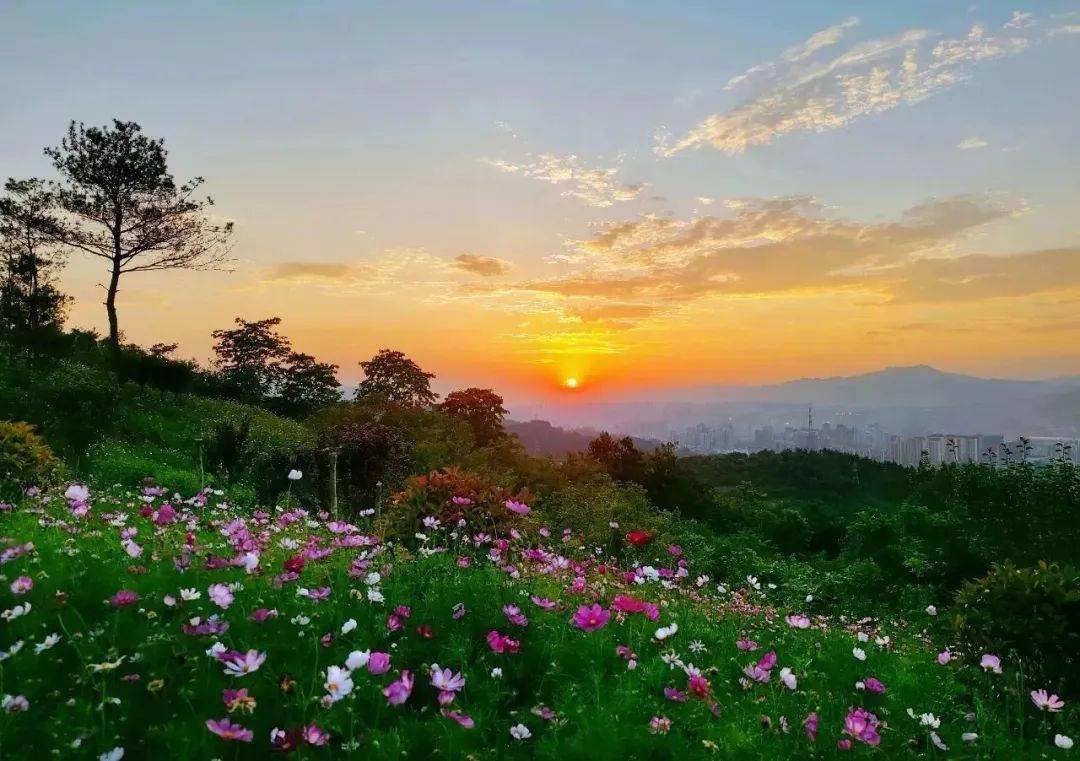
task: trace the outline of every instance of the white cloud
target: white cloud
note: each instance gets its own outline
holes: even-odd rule
[[[805,60],[818,51],[835,44],[841,40],[846,30],[858,25],[859,19],[855,17],[850,17],[841,23],[826,28],[814,33],[803,42],[789,48],[782,54],[781,61],[788,63],[795,63]],[[750,68],[745,71],[730,78],[724,88],[726,90],[732,89],[755,75],[773,70],[779,65],[775,62],[767,62]]]
[[[780,62],[763,64],[744,72],[743,78],[758,71],[771,71],[773,84],[762,93],[726,111],[709,116],[680,138],[665,130],[656,134],[654,152],[668,157],[686,150],[709,146],[732,155],[773,142],[780,137],[795,132],[819,132],[838,129],[863,116],[917,103],[970,77],[972,69],[983,61],[1016,55],[1026,49],[1032,41],[1021,34],[989,35],[983,26],[975,23],[963,38],[938,40],[928,51],[930,32],[913,28],[892,36],[862,41],[831,57],[821,58],[817,53],[841,39],[842,31],[855,25],[855,19],[820,32],[802,45],[786,51]]]
[[[957,146],[960,150],[974,150],[986,147],[989,143],[981,137],[968,137],[960,141]]]
[[[508,173],[539,180],[555,185],[567,186],[562,192],[563,196],[575,198],[591,206],[606,208],[618,203],[635,199],[649,186],[645,183],[629,184],[621,182],[618,177],[620,167],[603,168],[586,165],[577,155],[562,156],[548,153],[536,154],[528,153],[523,161],[517,163],[498,159],[482,158],[483,163]]]
[[[1030,12],[1023,12],[1015,9],[1010,20],[1004,24],[1004,28],[1009,29],[1021,29],[1029,27],[1034,24],[1034,14]]]
[[[1051,37],[1067,34],[1080,34],[1080,24],[1068,24],[1062,26],[1050,29],[1047,34]]]

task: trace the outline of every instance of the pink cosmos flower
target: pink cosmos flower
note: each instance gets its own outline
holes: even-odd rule
[[[812,742],[816,742],[816,738],[820,719],[816,712],[810,712],[804,720],[804,726],[808,739]]]
[[[17,596],[25,594],[32,590],[34,583],[30,577],[23,575],[16,578],[10,585],[11,592]]]
[[[491,650],[496,653],[502,654],[507,653],[513,654],[519,652],[520,646],[520,642],[500,633],[496,630],[490,630],[487,636],[487,641]]]
[[[454,505],[459,506],[466,506],[471,504],[474,502],[471,498],[459,496],[453,496],[451,501]]]
[[[759,646],[757,642],[744,637],[741,637],[736,644],[738,649],[742,651],[753,651],[757,650]]]
[[[246,653],[231,651],[222,653],[219,658],[224,665],[224,671],[226,675],[237,677],[252,673],[260,668],[266,659],[266,654],[250,648]]]
[[[400,678],[389,684],[383,691],[389,705],[396,706],[403,704],[410,697],[414,683],[414,678],[409,670],[402,670]]]
[[[882,694],[886,692],[886,685],[874,677],[869,677],[864,682],[865,690],[878,694]]]
[[[139,598],[138,594],[134,591],[130,590],[120,590],[114,594],[110,601],[111,607],[126,607],[134,604]]]
[[[1061,698],[1055,694],[1050,694],[1044,689],[1031,691],[1030,696],[1033,703],[1039,710],[1045,710],[1051,712],[1060,712],[1066,703]]]
[[[811,626],[811,622],[809,618],[802,614],[790,614],[785,619],[789,626],[799,629],[806,629]]]
[[[261,623],[278,616],[278,611],[274,609],[258,608],[251,615],[251,619],[257,623]]]
[[[687,692],[696,697],[702,699],[707,698],[711,690],[711,686],[708,680],[698,673],[691,673],[688,676]]]
[[[209,718],[206,722],[207,728],[213,733],[226,740],[234,741],[251,742],[253,738],[253,732],[238,724],[234,724],[227,717],[216,721]]]
[[[234,595],[232,589],[226,584],[216,583],[208,586],[208,595],[211,601],[224,610],[228,608],[234,600]]]
[[[545,597],[538,597],[532,594],[529,598],[536,607],[545,610],[552,610],[558,603]]]
[[[456,693],[465,687],[465,677],[459,672],[455,673],[450,669],[443,669],[436,663],[431,666],[431,685],[439,691],[438,700],[440,704],[445,705],[453,701]]]
[[[649,726],[650,732],[653,734],[667,734],[671,727],[672,723],[671,719],[667,717],[654,716],[650,719]]]
[[[389,670],[391,658],[388,653],[376,651],[371,653],[367,662],[367,666],[369,673],[377,675],[385,673]]]
[[[946,649],[938,654],[936,658],[938,665],[947,665],[952,659],[952,654],[950,650]]]
[[[594,632],[604,627],[610,618],[611,614],[609,610],[602,608],[598,603],[591,606],[585,605],[580,606],[572,619],[572,623],[578,628],[587,632]]]
[[[324,746],[330,741],[330,734],[314,723],[304,727],[301,734],[304,741],[313,746]]]
[[[981,668],[985,671],[997,674],[1001,674],[1002,672],[1001,662],[999,657],[993,654],[983,654],[980,661]]]
[[[461,726],[467,729],[471,729],[475,726],[475,722],[470,716],[456,711],[445,709],[440,710],[441,715],[456,722]]]
[[[531,509],[527,504],[517,501],[508,499],[505,503],[506,508],[517,515],[523,516],[529,513]]]
[[[239,710],[245,712],[249,713],[253,712],[256,706],[256,700],[251,696],[246,688],[243,688],[238,690],[226,689],[222,691],[222,699],[228,712],[233,713]]]
[[[505,605],[502,609],[511,624],[523,627],[528,625],[528,619],[521,611],[519,607],[515,605]]]
[[[880,737],[877,731],[878,720],[875,715],[861,708],[851,709],[845,718],[843,732],[864,743],[876,747],[880,742]]]
[[[670,687],[665,687],[664,692],[665,698],[674,702],[684,702],[687,700],[687,696],[682,692]]]

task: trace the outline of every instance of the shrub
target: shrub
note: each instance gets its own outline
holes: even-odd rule
[[[388,536],[400,539],[410,539],[414,534],[426,530],[422,522],[425,517],[434,516],[445,526],[453,526],[462,518],[474,527],[484,526],[495,535],[506,535],[513,527],[519,527],[528,519],[511,511],[506,504],[509,499],[529,505],[534,496],[526,490],[516,492],[495,484],[480,475],[453,467],[449,467],[421,476],[410,478],[404,490],[392,496],[389,508],[380,518],[379,527]]]
[[[0,492],[6,487],[22,487],[44,483],[56,475],[59,463],[48,446],[28,423],[0,421]]]
[[[993,567],[985,577],[965,584],[957,594],[953,625],[960,642],[973,653],[993,652],[1003,657],[1011,657],[1023,659],[1034,672],[1063,685],[1080,677],[1080,576],[1075,569],[1042,562],[1035,568],[1018,568],[1008,563]]]

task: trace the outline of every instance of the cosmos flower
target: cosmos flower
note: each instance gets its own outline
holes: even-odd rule
[[[206,724],[207,728],[213,733],[226,740],[233,741],[251,742],[253,738],[252,731],[232,722],[227,718],[223,718],[219,720],[207,719]]]
[[[331,703],[339,701],[348,695],[353,690],[354,684],[352,680],[350,671],[336,666],[331,666],[327,668],[324,688]]]
[[[1047,690],[1043,689],[1031,691],[1030,696],[1033,704],[1040,710],[1052,712],[1060,712],[1066,703],[1055,694],[1048,694]]]
[[[396,706],[403,704],[410,697],[414,683],[414,678],[409,670],[403,670],[399,678],[383,689],[383,693],[386,698],[389,705]]]
[[[220,659],[224,664],[224,673],[229,676],[240,677],[258,670],[266,659],[266,653],[261,653],[254,649],[250,649],[245,654],[233,651],[221,655]]]
[[[591,606],[585,605],[580,606],[573,617],[572,622],[577,628],[587,632],[594,632],[604,627],[608,622],[611,615],[610,611],[595,603]]]
[[[997,655],[991,654],[983,654],[980,661],[980,666],[984,671],[996,674],[1002,674],[1002,668],[1000,659]]]

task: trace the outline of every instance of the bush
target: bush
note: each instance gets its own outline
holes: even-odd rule
[[[965,584],[957,595],[953,625],[960,642],[972,653],[993,652],[1003,657],[1021,658],[1036,673],[1054,682],[1059,688],[1080,678],[1080,576],[1074,568],[1041,562],[1036,568],[1017,568],[1010,563],[993,567],[986,577]]]
[[[0,421],[0,492],[30,485],[43,484],[57,474],[59,463],[48,446],[28,423]]]
[[[426,475],[411,478],[403,491],[393,496],[389,507],[379,520],[379,528],[386,536],[404,540],[412,538],[415,533],[425,531],[422,521],[425,517],[434,516],[445,526],[453,526],[464,518],[473,527],[485,527],[496,536],[507,535],[512,528],[519,527],[527,520],[507,508],[506,503],[511,500],[528,504],[533,501],[533,495],[526,490],[515,492],[493,483],[479,475],[452,466]]]

